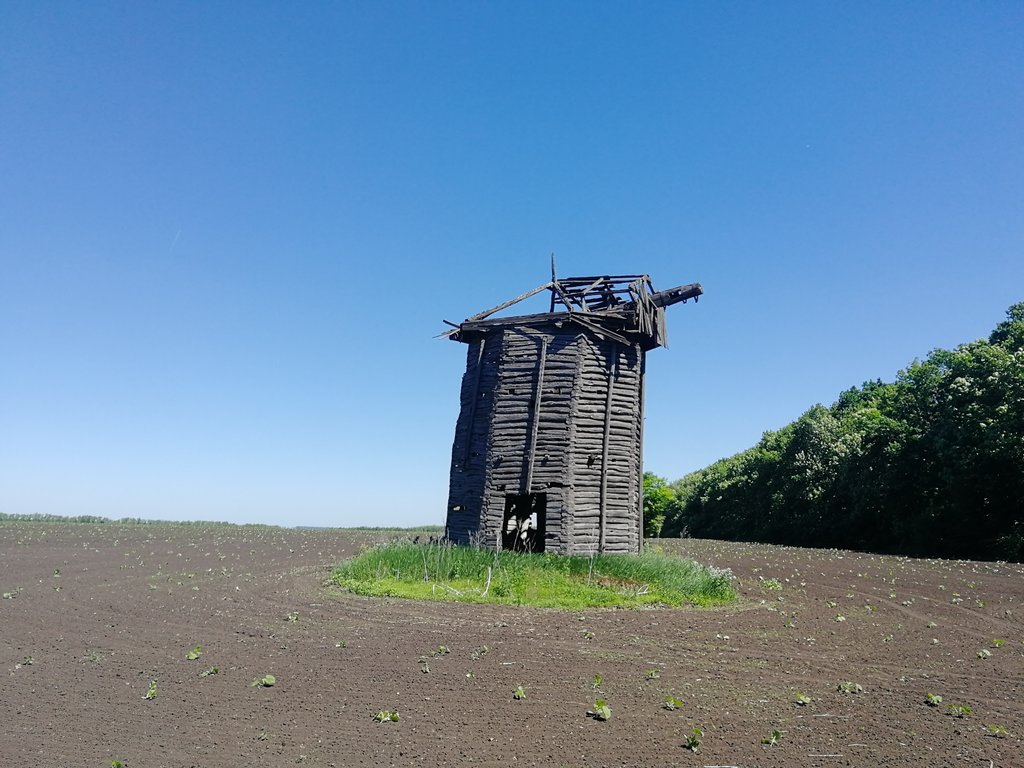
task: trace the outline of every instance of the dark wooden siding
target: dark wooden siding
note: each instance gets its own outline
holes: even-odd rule
[[[566,552],[638,552],[640,545],[642,363],[644,353],[640,346],[600,339],[588,330],[550,326],[499,327],[469,344],[453,453],[448,519],[448,536],[461,544],[473,540],[492,546],[499,544],[507,494],[546,493],[546,550]]]
[[[639,362],[643,352],[638,348],[587,337],[581,347],[580,379],[573,422],[573,470],[575,481],[574,525],[571,551],[582,553],[597,552],[601,547],[606,552],[634,552],[639,550],[637,462],[639,446],[640,392]],[[600,535],[603,516],[604,536]]]
[[[476,340],[468,345],[466,371],[463,377],[460,396],[460,410],[453,444],[447,522],[447,537],[459,543],[469,543],[480,525],[486,470],[486,452],[495,388],[499,370],[501,338],[495,335]]]

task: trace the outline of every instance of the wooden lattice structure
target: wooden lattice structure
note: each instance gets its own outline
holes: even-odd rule
[[[461,388],[461,407],[453,444],[446,536],[452,542],[569,554],[638,552],[642,543],[642,443],[645,353],[666,343],[664,307],[702,295],[699,283],[656,293],[647,275],[556,278],[552,269],[552,281],[454,326],[447,337],[468,344],[467,365]],[[491,316],[543,291],[550,291],[550,312],[505,318]]]

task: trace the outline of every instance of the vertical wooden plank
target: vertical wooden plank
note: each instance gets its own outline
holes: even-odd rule
[[[541,340],[537,373],[537,378],[534,393],[534,400],[531,418],[531,427],[528,450],[527,465],[523,486],[520,492],[525,494],[531,492],[534,465],[538,433],[541,404],[548,344],[548,340],[545,335]]]
[[[644,514],[643,455],[644,412],[646,377],[646,353],[642,348],[638,348],[637,352],[639,356],[639,392],[638,415],[638,436],[639,444],[638,448],[639,458],[639,507],[637,511],[639,524],[637,536],[637,553],[642,552],[644,531]]]
[[[618,369],[618,348],[612,350],[612,355],[608,365],[603,439],[602,444],[601,475],[599,497],[599,529],[598,552],[603,554],[605,546],[605,537],[607,505],[607,487],[608,465],[610,434],[614,384]]]
[[[465,454],[463,460],[463,471],[465,472],[471,455],[473,440],[473,428],[479,394],[482,364],[487,336],[482,336],[480,340],[477,359],[467,424],[467,434]]]

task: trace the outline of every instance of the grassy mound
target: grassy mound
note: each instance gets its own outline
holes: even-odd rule
[[[502,552],[443,544],[422,545],[405,542],[370,549],[343,563],[332,573],[332,580],[341,587],[361,595],[536,606],[577,610],[592,607],[623,607],[701,605],[723,604],[736,598],[730,572],[705,567],[691,561],[662,554],[578,556]]]

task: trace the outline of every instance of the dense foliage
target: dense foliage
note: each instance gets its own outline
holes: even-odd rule
[[[954,350],[937,350],[900,372],[895,383],[872,381],[844,392],[830,408],[815,405],[794,422],[775,432],[767,432],[755,447],[691,474],[668,486],[675,496],[666,503],[659,490],[651,512],[665,516],[660,533],[811,546],[841,547],[924,556],[1024,560],[1024,302],[1010,307],[1007,318],[988,338],[959,346]],[[655,477],[644,485],[659,487]]]

